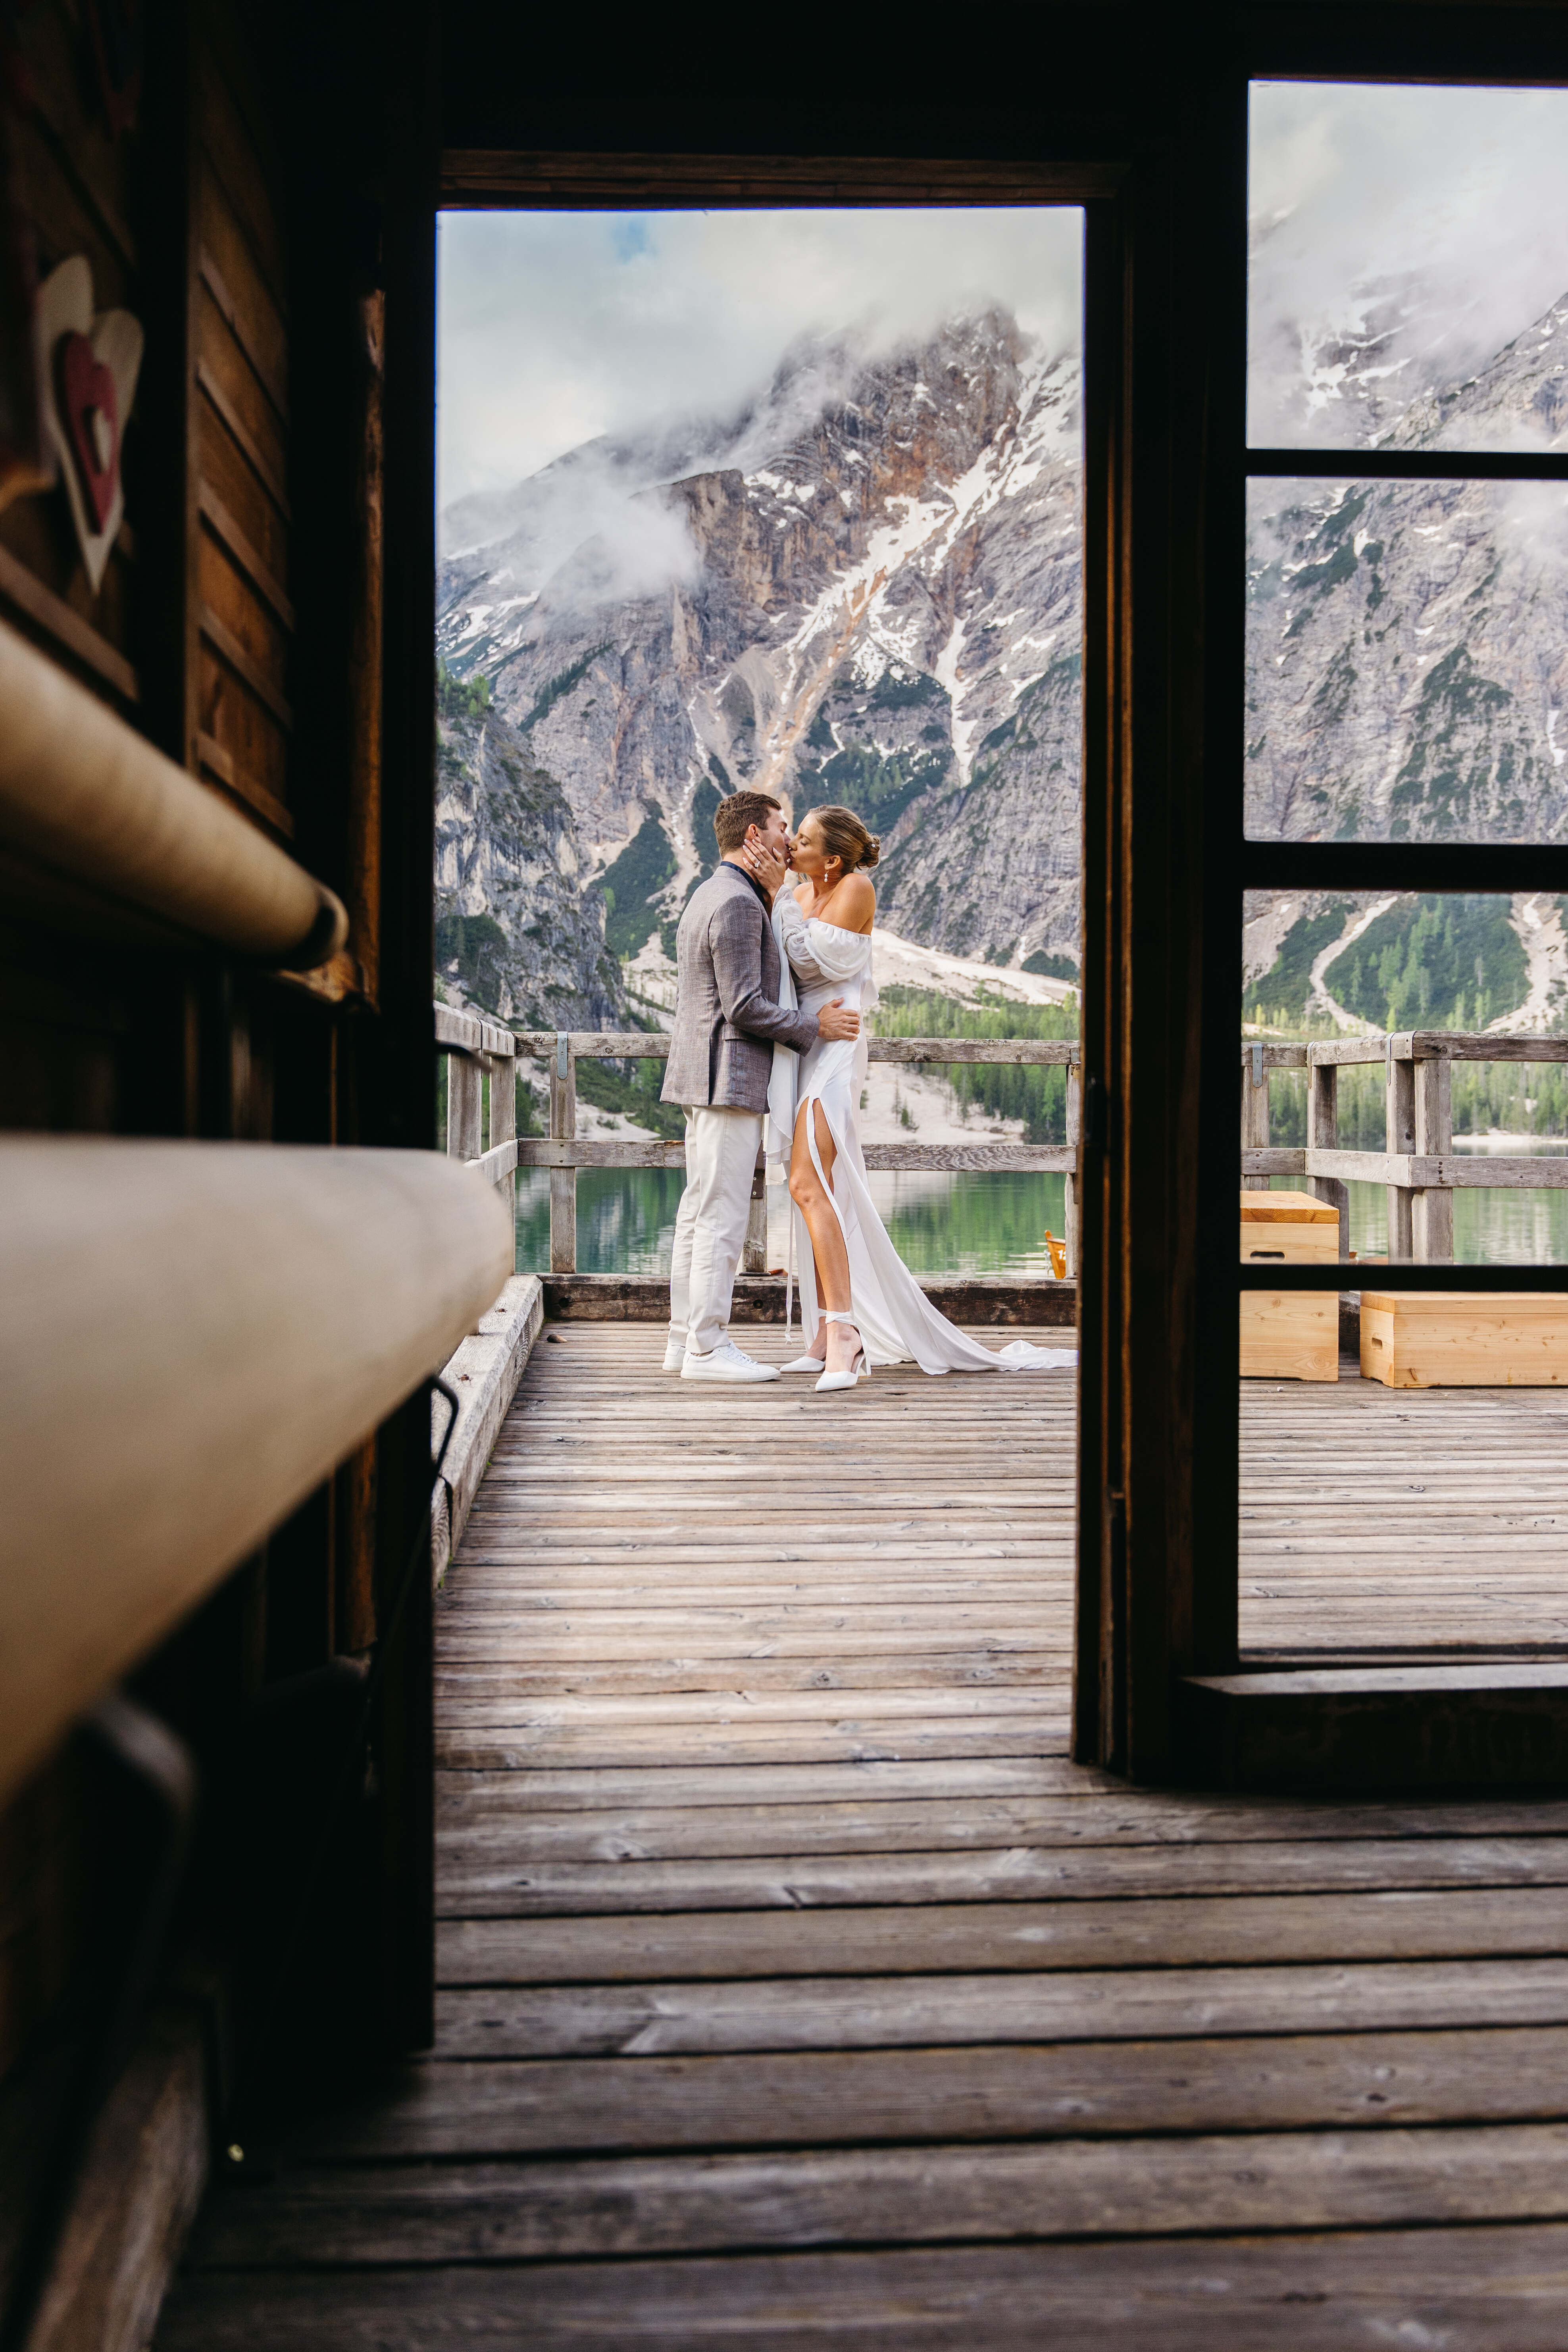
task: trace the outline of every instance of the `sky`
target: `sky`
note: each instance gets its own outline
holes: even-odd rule
[[[802,335],[858,328],[882,351],[916,340],[953,315],[1000,301],[1053,352],[1076,349],[1080,334],[1082,213],[1068,207],[644,213],[445,213],[439,223],[438,500],[442,507],[473,493],[508,488],[589,438],[689,413],[726,415],[767,382],[784,352]]]
[[[1411,363],[1389,382],[1402,398],[1474,371],[1568,290],[1568,91],[1303,83],[1255,83],[1251,116],[1250,438],[1257,443],[1367,438],[1363,431],[1343,432],[1344,405],[1303,366],[1302,339],[1352,329],[1379,289],[1405,279],[1419,287],[1402,347]]]

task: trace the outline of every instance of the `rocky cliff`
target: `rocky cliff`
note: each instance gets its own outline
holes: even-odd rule
[[[1421,480],[1351,483],[1304,479],[1254,482],[1249,517],[1246,783],[1247,831],[1256,838],[1554,841],[1568,824],[1568,494],[1562,484]],[[1551,901],[1284,900],[1259,894],[1249,899],[1248,976],[1253,1002],[1338,1017],[1471,1026],[1561,1022],[1567,973],[1559,909]],[[1560,448],[1568,431],[1568,298],[1462,383],[1420,394],[1381,432],[1377,446],[1401,450]]]
[[[585,889],[573,814],[556,780],[534,762],[524,738],[475,690],[455,691],[447,680],[440,696],[437,753],[437,977],[451,1000],[472,1002],[506,1018],[542,1027],[600,1028],[626,1025],[620,968],[605,944],[603,896]]]
[[[1257,837],[1555,839],[1568,816],[1568,508],[1563,485],[1475,481],[1284,481],[1254,483],[1248,537],[1247,829]],[[1558,445],[1568,427],[1568,299],[1468,383],[1417,401],[1380,445],[1404,450]]]
[[[761,402],[726,426],[578,451],[493,510],[493,537],[474,500],[449,520],[449,536],[469,541],[443,563],[438,645],[455,672],[485,674],[533,770],[554,780],[569,811],[575,879],[601,886],[615,954],[658,953],[694,879],[712,862],[711,810],[723,792],[752,782],[794,803],[834,798],[855,807],[883,837],[882,919],[930,945],[1004,963],[1076,967],[1078,934],[1079,531],[1076,365],[1029,351],[1010,317],[996,312],[948,328],[924,349],[865,362],[847,341],[793,353]],[[485,859],[477,844],[461,867],[468,910],[479,913]],[[575,541],[563,518],[586,514],[597,527]],[[696,452],[709,462],[658,478]]]
[[[616,1003],[622,985],[658,1001],[680,905],[713,856],[710,814],[722,792],[753,782],[792,802],[844,801],[883,836],[879,916],[889,929],[927,947],[1035,973],[1071,974],[1079,956],[1080,519],[1076,362],[1033,350],[1005,313],[950,323],[922,349],[870,356],[849,337],[794,352],[744,414],[582,446],[498,502],[473,499],[447,516],[437,642],[454,673],[489,680],[497,715],[449,741],[439,881],[447,920],[491,920],[510,943],[495,971],[514,1003]],[[1262,837],[1557,839],[1568,817],[1568,495],[1562,486],[1300,479],[1256,483],[1249,520],[1246,754],[1247,828]],[[1387,991],[1397,943],[1400,1001],[1447,1016],[1548,1017],[1568,968],[1557,908],[1520,904],[1434,925],[1433,910],[1261,896],[1247,902],[1248,1001],[1348,1018]],[[1361,386],[1344,418],[1392,448],[1562,446],[1568,429],[1568,298],[1460,384],[1405,390],[1378,337],[1323,365],[1338,388]],[[1363,959],[1324,975],[1364,920],[1382,926]]]

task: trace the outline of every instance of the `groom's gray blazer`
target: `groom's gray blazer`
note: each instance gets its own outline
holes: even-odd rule
[[[779,1005],[780,956],[771,922],[759,896],[739,867],[723,862],[694,891],[680,919],[677,938],[678,985],[670,1047],[661,1099],[680,1105],[736,1107],[759,1113],[765,1108],[775,1040],[804,1053],[817,1040],[817,1020]]]

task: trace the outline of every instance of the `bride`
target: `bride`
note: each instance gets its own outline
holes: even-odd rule
[[[912,1360],[925,1371],[1051,1369],[1076,1363],[1076,1350],[1037,1348],[1018,1340],[996,1354],[972,1339],[935,1310],[895,1249],[871,1199],[856,1118],[868,1059],[864,1032],[857,1041],[818,1041],[803,1057],[776,1044],[769,1095],[767,1149],[771,1163],[788,1154],[792,1222],[799,1248],[802,1314],[809,1352],[784,1370],[819,1372],[818,1390],[851,1388],[876,1364]],[[876,898],[868,875],[879,856],[879,842],[847,807],[829,805],[808,811],[792,844],[790,861],[799,887],[786,887],[786,868],[767,845],[752,841],[744,862],[773,899],[772,919],[781,951],[781,997],[809,1013],[834,995],[868,1015],[879,1002],[871,968]]]

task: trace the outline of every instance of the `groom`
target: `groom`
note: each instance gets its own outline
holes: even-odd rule
[[[836,1000],[810,1017],[779,1005],[780,958],[770,919],[772,902],[786,874],[789,844],[784,810],[770,794],[742,790],[721,801],[712,821],[722,861],[688,900],[677,934],[678,994],[662,1099],[684,1107],[688,1180],[677,1214],[671,1275],[671,1322],[664,1366],[687,1379],[738,1382],[774,1380],[778,1372],[746,1355],[727,1337],[733,1282],[742,1251],[775,1040],[804,1053],[818,1039],[850,1040],[858,1034],[860,1015]],[[754,878],[741,860],[749,843],[758,855],[763,879]]]

